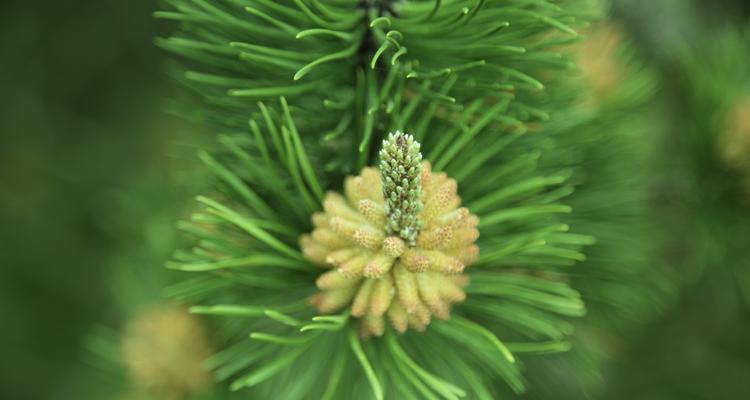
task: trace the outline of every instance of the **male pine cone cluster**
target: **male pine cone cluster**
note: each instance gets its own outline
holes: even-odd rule
[[[477,228],[478,218],[460,205],[456,182],[444,173],[432,173],[429,162],[417,162],[418,174],[401,185],[383,185],[389,159],[398,158],[414,161],[416,157],[393,156],[385,151],[380,171],[372,167],[365,167],[359,176],[345,179],[345,196],[330,191],[323,202],[324,212],[314,214],[312,220],[315,228],[311,234],[302,236],[300,242],[303,253],[310,262],[332,269],[320,275],[316,283],[321,291],[312,297],[311,302],[321,313],[331,313],[351,305],[351,315],[361,319],[360,336],[366,337],[383,335],[386,316],[396,331],[402,333],[410,327],[420,331],[425,329],[433,317],[444,320],[450,318],[450,305],[466,298],[462,288],[468,283],[468,277],[462,274],[465,267],[477,259],[480,250],[474,243],[479,235]],[[394,230],[393,219],[386,210],[400,208],[392,200],[394,188],[388,186],[398,186],[419,195],[419,205],[410,209],[416,211],[416,218]],[[406,144],[403,135],[413,142],[410,136],[397,133],[384,143],[384,150],[392,143]],[[390,150],[414,152],[415,148],[407,146]],[[399,221],[409,220],[408,216],[400,215]],[[405,165],[405,172],[415,166]]]

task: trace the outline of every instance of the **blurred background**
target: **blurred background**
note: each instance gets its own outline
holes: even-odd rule
[[[166,55],[153,44],[153,38],[171,30],[150,15],[159,7],[154,0],[79,0],[68,2],[26,1],[6,2],[0,15],[0,105],[0,355],[0,399],[58,399],[111,398],[125,380],[107,360],[107,354],[116,359],[118,332],[134,312],[157,301],[170,273],[161,267],[173,248],[173,225],[189,204],[191,189],[200,185],[200,173],[189,173],[193,147],[205,136],[194,126],[165,112],[174,88]],[[646,63],[657,71],[660,88],[654,105],[659,111],[661,132],[653,181],[653,205],[666,229],[664,255],[678,272],[680,292],[676,304],[633,336],[605,366],[603,392],[593,398],[618,399],[744,399],[750,390],[750,223],[750,3],[743,0],[615,0],[612,17],[625,28]]]

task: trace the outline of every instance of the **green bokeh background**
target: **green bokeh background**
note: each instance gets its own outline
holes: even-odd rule
[[[79,0],[66,2],[36,1],[6,1],[0,18],[0,204],[0,399],[60,399],[101,398],[109,383],[96,373],[84,348],[93,326],[119,326],[130,308],[149,298],[156,298],[164,272],[132,277],[112,272],[118,268],[160,268],[172,244],[171,222],[180,215],[191,182],[183,157],[201,137],[196,128],[165,113],[166,101],[175,89],[166,72],[166,55],[152,44],[153,38],[171,29],[150,16],[159,6],[152,0]],[[675,223],[675,236],[700,238],[672,241],[675,267],[687,269],[698,263],[701,272],[682,282],[682,294],[675,308],[636,336],[604,372],[608,383],[604,399],[743,399],[750,391],[750,312],[727,269],[734,264],[747,266],[750,226],[739,225],[737,199],[704,195],[709,183],[733,175],[692,159],[689,141],[673,141],[696,124],[685,116],[686,83],[679,79],[680,47],[730,25],[746,25],[750,14],[750,4],[744,1],[616,0],[614,14],[627,27],[649,63],[659,70],[663,85],[658,100],[664,111],[664,150],[660,154],[663,171],[656,175],[655,206],[664,209],[665,223]],[[717,248],[721,256],[703,260],[684,260],[696,243]]]
[[[170,94],[171,84],[164,71],[164,54],[151,43],[160,28],[150,14],[158,7],[153,1],[70,1],[6,2],[0,15],[0,80],[3,93],[0,110],[0,183],[0,254],[0,354],[0,399],[73,398],[91,382],[76,377],[86,336],[94,323],[116,323],[122,318],[113,298],[108,276],[113,257],[129,242],[145,243],[151,214],[157,216],[171,192],[168,176],[170,146],[187,132],[184,125],[164,113],[164,101]],[[122,212],[149,197],[152,201],[137,218],[125,223]],[[154,268],[160,268],[160,261],[151,259]],[[143,188],[151,181],[151,190]]]

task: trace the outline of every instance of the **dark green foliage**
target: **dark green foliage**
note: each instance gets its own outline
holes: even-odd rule
[[[668,113],[671,129],[666,130],[660,148],[660,176],[659,208],[660,218],[669,231],[665,241],[667,255],[680,273],[681,299],[672,313],[640,336],[631,346],[633,355],[615,366],[608,398],[637,398],[682,399],[689,394],[697,398],[743,398],[749,389],[746,379],[750,366],[747,361],[750,354],[746,339],[750,330],[748,291],[750,284],[750,248],[747,240],[750,224],[750,204],[748,200],[745,170],[725,157],[724,146],[733,107],[750,92],[750,61],[749,32],[747,28],[725,27],[681,48],[678,68],[666,71],[677,85],[670,89]]]
[[[179,77],[199,96],[198,114],[222,132],[220,149],[199,155],[216,177],[216,191],[198,200],[204,207],[181,225],[191,245],[176,253],[170,266],[194,275],[167,290],[168,294],[196,304],[195,313],[223,316],[226,348],[211,361],[220,379],[230,379],[232,390],[248,388],[257,396],[345,398],[495,398],[505,392],[523,393],[526,384],[519,371],[525,355],[567,351],[573,326],[568,317],[582,317],[585,308],[577,291],[569,287],[568,269],[585,258],[580,250],[595,243],[590,234],[602,236],[590,259],[572,280],[603,307],[600,317],[636,298],[644,302],[611,315],[616,325],[650,310],[651,284],[631,292],[647,265],[649,234],[645,206],[645,174],[629,174],[638,169],[642,130],[622,122],[621,111],[644,101],[635,94],[651,86],[650,79],[634,74],[601,110],[586,109],[577,82],[570,81],[572,62],[559,50],[579,39],[572,27],[588,9],[577,2],[477,1],[468,6],[458,1],[367,2],[263,1],[171,1],[172,9],[156,15],[184,22],[178,35],[158,42],[181,57],[188,70]],[[464,205],[480,217],[480,260],[468,270],[472,280],[465,299],[448,322],[434,321],[426,331],[359,342],[347,313],[316,317],[305,300],[316,291],[314,281],[320,271],[308,264],[297,249],[296,239],[310,229],[309,216],[318,209],[324,190],[340,190],[342,177],[372,163],[382,137],[399,129],[421,141],[424,158],[457,180]],[[570,225],[586,235],[569,233]]]
[[[576,188],[568,200],[574,211],[569,219],[573,227],[596,238],[596,243],[585,251],[586,260],[578,265],[570,283],[580,291],[588,309],[588,315],[577,323],[572,353],[549,358],[533,365],[543,371],[533,383],[535,398],[579,399],[585,396],[599,396],[605,385],[602,373],[608,362],[624,350],[633,335],[640,333],[649,323],[664,314],[674,303],[677,290],[674,270],[661,251],[662,236],[669,230],[661,225],[651,206],[656,179],[657,164],[652,159],[661,128],[658,113],[649,110],[654,104],[653,96],[657,88],[655,72],[641,62],[632,45],[623,35],[620,27],[612,22],[606,22],[595,26],[584,34],[593,37],[582,42],[578,57],[596,57],[600,67],[614,69],[619,76],[600,93],[595,90],[603,82],[589,82],[598,77],[585,70],[577,78],[582,81],[569,80],[557,94],[565,99],[557,102],[574,105],[560,109],[546,125],[547,130],[563,137],[558,153],[564,163],[579,166],[569,181]],[[589,41],[600,42],[602,34],[613,43],[610,49],[587,49]]]
[[[154,2],[137,0],[125,2],[85,0],[67,3],[47,1],[5,1],[0,19],[0,83],[4,91],[0,109],[0,243],[0,313],[2,317],[0,399],[43,399],[102,398],[76,395],[92,383],[79,368],[81,341],[93,322],[117,318],[110,309],[112,301],[105,284],[108,272],[103,266],[119,245],[120,231],[111,224],[117,212],[111,205],[112,194],[147,160],[164,149],[157,144],[169,130],[160,106],[168,83],[161,75],[160,50],[148,44],[157,31],[158,22],[150,18]]]

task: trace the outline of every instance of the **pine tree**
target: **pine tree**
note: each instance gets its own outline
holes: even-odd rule
[[[579,97],[580,83],[571,82],[575,65],[568,49],[581,38],[576,31],[598,14],[587,2],[507,1],[303,1],[169,0],[170,7],[156,16],[181,23],[176,35],[156,42],[180,58],[179,78],[193,98],[177,104],[177,112],[206,123],[219,134],[217,145],[198,154],[215,179],[214,190],[197,198],[202,208],[180,224],[186,240],[168,267],[186,272],[186,278],[166,290],[178,300],[190,302],[194,313],[217,316],[215,333],[223,348],[210,361],[216,377],[259,398],[491,398],[527,390],[522,365],[534,355],[567,351],[573,318],[585,315],[583,300],[571,282],[584,289],[585,295],[608,294],[629,265],[646,266],[646,259],[629,260],[630,250],[644,248],[650,228],[640,224],[621,230],[624,219],[644,217],[644,198],[631,181],[621,185],[619,179],[636,168],[630,146],[642,138],[613,128],[606,104],[642,102],[627,95],[649,83],[632,78],[619,90],[607,88],[612,82],[595,83],[589,99]],[[591,245],[600,256],[587,262],[576,279],[568,275]],[[549,369],[529,368],[529,374],[549,374]],[[626,287],[619,287],[616,294],[633,295]]]

